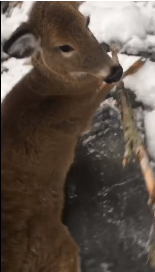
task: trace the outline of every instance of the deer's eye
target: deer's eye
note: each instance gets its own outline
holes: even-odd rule
[[[61,45],[63,46],[59,46],[59,48],[62,52],[67,53],[75,50],[73,49],[75,48],[70,47],[72,46],[66,45]]]

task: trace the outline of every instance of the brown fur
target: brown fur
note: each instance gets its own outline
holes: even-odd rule
[[[74,158],[74,152],[78,137],[88,126],[100,102],[104,100],[104,93],[97,90],[101,80],[94,74],[100,69],[107,71],[113,64],[112,60],[102,51],[98,43],[85,25],[86,20],[78,11],[75,3],[61,2],[39,2],[34,5],[28,23],[36,36],[41,38],[41,50],[33,56],[34,67],[11,91],[2,103],[1,114],[1,185],[2,189],[1,226],[1,250],[2,272],[79,272],[79,259],[78,248],[68,231],[61,221],[64,197],[64,184],[67,173]],[[65,44],[69,41],[78,51],[77,56],[71,60],[67,58],[62,60],[60,56],[55,53],[53,46],[57,44]],[[80,78],[72,78],[68,72],[78,70],[92,73]]]

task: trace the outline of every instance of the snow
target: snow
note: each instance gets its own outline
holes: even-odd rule
[[[136,94],[138,99],[139,100],[146,104],[146,105],[151,107],[155,109],[155,63],[152,62],[148,60],[140,70],[135,74],[126,78],[124,81],[125,82],[125,86],[129,88],[134,91],[135,91]]]
[[[106,43],[118,42],[122,47],[121,51],[133,54],[138,54],[140,51],[155,52],[155,2],[134,2],[124,1],[120,2],[102,1],[96,1],[92,2],[86,2],[81,5],[79,9],[85,15],[90,17],[90,23],[89,27],[100,43],[101,42],[108,42]],[[153,159],[155,159],[155,82],[155,63],[148,60],[145,64],[136,74],[129,77],[124,80],[125,86],[133,90],[136,94],[139,100],[143,102],[143,104],[149,106],[151,110],[150,112],[146,111],[144,113],[144,122],[145,126],[148,149]],[[24,65],[25,60],[17,60],[13,58],[2,64],[10,70],[8,72],[4,72],[1,77],[2,81],[1,85],[2,89],[1,96],[1,100],[3,100],[5,96],[21,77],[23,77],[31,68],[30,66]],[[32,1],[25,1],[20,10],[17,6],[12,12],[12,16],[8,18],[3,14],[1,18],[1,35],[2,41],[8,38],[9,36],[16,28],[20,23],[27,20],[29,10],[32,4]],[[125,71],[138,57],[119,54],[119,60]]]
[[[147,38],[144,40],[140,39],[138,36],[134,36],[133,34],[133,36],[129,41],[128,43],[123,46],[122,51],[127,52],[129,54],[135,54],[135,55],[139,53],[140,51],[153,52],[155,51],[155,36],[151,35],[147,35]]]
[[[9,72],[4,72],[2,76],[1,77],[1,101],[4,101],[3,100],[6,95],[11,89],[31,68],[30,66],[24,65],[25,60],[17,60],[13,58],[12,58],[2,64],[7,68],[9,68]],[[5,13],[1,15],[1,42],[3,43],[4,40],[7,39],[20,24],[21,23],[27,21],[28,17],[28,13],[33,3],[32,1],[25,1],[19,10],[18,6],[13,9],[12,12],[11,17],[6,17]]]
[[[155,9],[152,3],[148,8],[140,7],[133,2],[86,2],[80,7],[80,11],[86,16],[90,15],[90,28],[96,37],[100,42],[104,41],[110,44],[113,40],[118,41],[123,45],[130,41],[134,36],[138,37],[139,39],[143,41],[147,40],[147,35],[151,32],[155,32]]]
[[[25,1],[19,10],[18,6],[13,9],[12,12],[12,16],[8,18],[5,14],[2,14],[1,17],[1,40],[7,39],[12,33],[19,25],[21,23],[27,21],[28,17],[28,13],[31,7],[33,2],[31,1]]]
[[[18,62],[15,58],[11,58],[6,62],[4,64],[6,68],[9,68],[9,70],[8,72],[4,72],[1,77],[2,78],[1,83],[1,100],[2,102],[6,95],[10,90],[24,75],[29,72],[31,68],[32,67],[28,65],[24,65],[25,60],[18,60]]]

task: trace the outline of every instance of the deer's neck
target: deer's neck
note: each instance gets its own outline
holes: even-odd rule
[[[50,180],[51,173],[56,173],[54,179],[58,185],[63,183],[66,174],[73,160],[75,146],[79,135],[86,126],[88,121],[94,112],[94,106],[92,106],[91,101],[97,87],[97,81],[93,79],[86,82],[79,83],[71,82],[66,82],[53,74],[49,77],[37,68],[32,69],[30,73],[25,76],[14,88],[7,96],[2,105],[2,149],[3,165],[10,157],[10,164],[13,163],[12,170],[16,164],[20,170],[26,169],[27,173],[32,172],[37,173],[37,181],[33,181],[34,186],[40,182],[41,186],[46,186]],[[23,184],[30,184],[25,179]],[[62,169],[56,172],[55,169]],[[54,168],[51,170],[52,164]],[[26,175],[29,179],[29,174]],[[61,176],[58,175],[60,171]],[[44,181],[46,177],[47,182]]]

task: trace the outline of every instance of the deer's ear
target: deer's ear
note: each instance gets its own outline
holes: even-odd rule
[[[22,58],[29,57],[38,49],[39,45],[39,41],[31,30],[31,28],[28,23],[24,23],[18,27],[8,40],[4,42],[3,49],[3,51],[12,57],[18,58]]]
[[[81,4],[82,4],[86,1],[64,1],[66,2],[71,5],[71,6],[77,10]]]
[[[83,4],[83,3],[87,1],[73,1],[76,3],[76,7],[79,8],[79,6]]]

